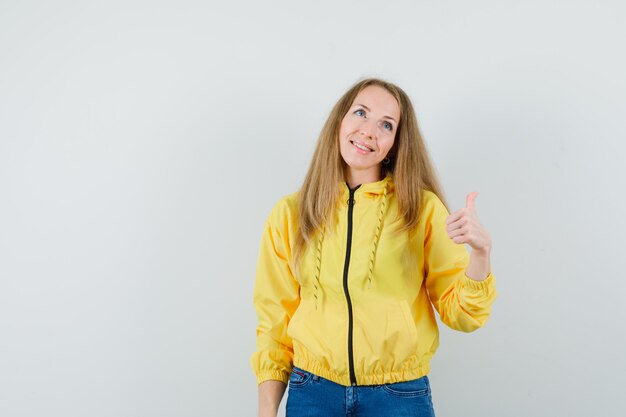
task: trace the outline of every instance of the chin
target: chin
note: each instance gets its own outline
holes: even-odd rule
[[[377,165],[365,165],[353,163],[347,163],[348,166],[353,169],[358,170],[368,170],[373,168]]]

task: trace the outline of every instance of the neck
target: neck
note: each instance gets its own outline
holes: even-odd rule
[[[357,186],[363,184],[376,182],[382,180],[382,174],[380,168],[376,170],[358,171],[360,170],[347,169],[344,174],[345,180],[349,188],[353,189]]]

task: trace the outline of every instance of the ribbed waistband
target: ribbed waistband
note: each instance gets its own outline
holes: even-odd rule
[[[416,356],[412,356],[405,361],[401,370],[389,371],[382,371],[367,373],[356,372],[357,385],[376,385],[408,381],[420,378],[430,372],[430,365],[428,360],[420,364]],[[293,346],[294,350],[294,354],[293,365],[304,370],[341,385],[347,386],[351,385],[349,373],[340,374],[323,365],[313,357],[304,346],[294,342]]]

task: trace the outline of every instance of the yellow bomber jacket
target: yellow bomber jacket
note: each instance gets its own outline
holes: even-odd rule
[[[253,299],[258,318],[257,349],[249,360],[259,384],[266,380],[279,380],[287,384],[293,365],[345,386],[382,384],[412,380],[426,375],[430,370],[429,363],[439,344],[439,335],[433,307],[446,325],[455,330],[470,332],[484,326],[496,297],[495,278],[492,273],[483,281],[474,281],[464,274],[469,262],[469,253],[464,244],[456,244],[448,237],[445,221],[449,213],[437,195],[424,189],[417,232],[410,237],[408,233],[393,233],[402,220],[397,220],[398,206],[391,175],[378,182],[363,184],[352,192],[344,181],[342,201],[333,230],[326,230],[304,253],[301,276],[295,276],[291,256],[291,248],[297,226],[297,192],[280,198],[267,217],[259,251]]]

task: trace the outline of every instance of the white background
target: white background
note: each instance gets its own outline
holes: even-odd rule
[[[277,198],[299,189],[318,134],[335,100],[360,77],[378,76],[399,84],[410,96],[453,211],[464,206],[466,193],[478,191],[477,214],[493,236],[492,264],[500,294],[486,327],[468,335],[444,327],[430,376],[437,416],[622,416],[622,391],[626,385],[624,285],[626,92],[626,8],[621,1],[357,1],[350,2],[70,1],[0,1],[0,414],[4,416],[254,416],[258,393],[248,360],[255,347],[256,319],[252,304],[252,286],[263,222]]]

